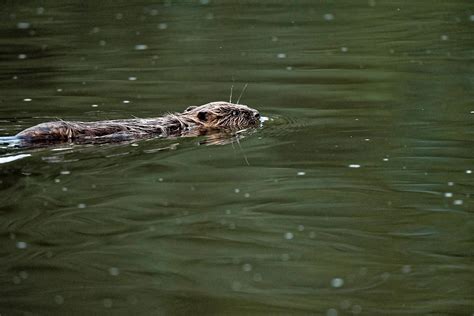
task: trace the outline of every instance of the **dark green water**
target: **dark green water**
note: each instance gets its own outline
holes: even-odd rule
[[[249,84],[241,100],[271,119],[253,133],[246,134],[237,144],[200,146],[205,138],[156,139],[134,143],[37,149],[1,149],[0,166],[0,315],[472,315],[474,311],[474,128],[474,8],[471,1],[351,1],[200,1],[135,1],[3,1],[0,22],[0,136],[11,135],[37,123],[55,119],[90,120],[154,116],[217,100],[227,100],[234,84],[234,101],[245,83]]]

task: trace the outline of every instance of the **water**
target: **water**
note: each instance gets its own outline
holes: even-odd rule
[[[155,116],[216,100],[228,100],[233,85],[235,101],[245,83],[249,83],[241,102],[256,108],[270,119],[260,128],[231,144],[208,146],[205,138],[155,139],[123,144],[71,145],[39,149],[1,149],[0,166],[0,314],[5,315],[116,315],[121,314],[156,315],[298,315],[471,315],[474,311],[473,278],[474,220],[472,196],[474,187],[473,104],[474,10],[467,1],[266,1],[203,1],[63,2],[59,1],[4,3],[1,14],[0,109],[0,136],[12,135],[37,123],[55,119],[92,120]]]

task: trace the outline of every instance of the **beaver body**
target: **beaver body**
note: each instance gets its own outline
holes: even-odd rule
[[[30,142],[77,141],[116,139],[130,139],[154,136],[170,137],[174,136],[195,135],[205,134],[206,131],[219,129],[226,130],[239,130],[258,125],[260,116],[258,111],[245,105],[236,104],[220,101],[208,103],[200,106],[190,106],[184,112],[165,115],[161,117],[144,119],[137,118],[133,119],[99,121],[91,122],[69,121],[57,121],[44,123],[31,127],[20,132],[15,137],[23,141]]]

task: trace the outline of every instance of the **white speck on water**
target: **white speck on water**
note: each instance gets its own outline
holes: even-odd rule
[[[18,22],[17,24],[17,28],[20,29],[26,29],[30,28],[30,23],[28,22]]]
[[[231,211],[232,210],[229,209],[225,210],[225,214],[228,215],[232,214],[231,213]]]
[[[302,171],[298,172],[297,173],[298,176],[302,176],[306,175],[306,173]]]
[[[353,305],[352,309],[352,313],[354,314],[358,314],[362,311],[362,307],[359,305]]]
[[[137,77],[129,77],[128,80],[132,81],[136,81],[137,79]]]
[[[71,174],[71,172],[67,170],[64,170],[59,173],[62,175],[67,175]]]
[[[60,183],[61,180],[59,179],[55,179],[54,182],[56,183]]]
[[[466,174],[472,174],[472,170],[466,170],[466,172],[465,170]]]
[[[134,49],[137,50],[144,50],[148,49],[148,46],[144,44],[139,44],[135,45]]]
[[[383,162],[384,160],[385,162],[390,160],[387,158],[383,158]]]
[[[287,66],[286,69],[286,70],[291,71],[292,71],[293,68],[291,66]]]
[[[110,267],[109,270],[109,274],[112,276],[118,276],[120,272],[118,268],[116,267]]]
[[[441,38],[441,40],[446,41],[449,39],[448,35],[443,35],[439,38]]]
[[[17,80],[18,78],[19,77],[15,75],[11,78],[14,80]]]
[[[253,276],[253,280],[256,282],[261,282],[263,279],[261,274],[259,273],[255,273]]]
[[[132,143],[131,146],[133,147],[137,147],[140,145],[136,143]]]
[[[332,308],[328,309],[326,312],[326,316],[338,316],[338,311],[336,309]]]
[[[26,59],[27,57],[27,55],[25,54],[19,54],[18,57],[18,59]]]
[[[59,295],[56,295],[54,298],[55,303],[59,305],[62,305],[64,303],[64,299],[63,296]]]
[[[347,166],[350,168],[359,168],[362,166],[358,164],[351,164]]]
[[[32,154],[18,154],[20,155],[9,156],[0,158],[0,164],[7,163],[17,160],[32,156],[30,155]]]
[[[345,52],[344,53],[348,51],[348,48],[346,47],[341,47],[341,52]]]
[[[409,265],[404,265],[401,270],[403,274],[404,273],[406,274],[411,272],[412,270],[411,266]]]
[[[463,200],[459,199],[458,200],[454,200],[453,203],[453,205],[458,205],[458,206],[463,204]]]
[[[247,263],[242,266],[242,270],[245,272],[249,272],[252,271],[252,265],[248,263]]]
[[[62,90],[64,89],[59,88],[55,91],[60,92],[64,91]]]
[[[67,192],[68,190],[68,188],[67,187],[63,187],[62,190],[63,192]]]
[[[469,20],[470,18],[470,21],[474,22],[474,15],[470,15]],[[473,315],[474,315],[474,314],[473,313]]]
[[[343,286],[344,284],[344,280],[341,278],[333,278],[331,281],[331,286],[335,288],[339,288]]]
[[[121,13],[117,13],[115,16],[115,17],[117,20],[121,20],[123,18],[123,14]]]
[[[106,41],[104,40],[100,40],[99,43],[100,46],[105,46],[106,45]]]
[[[100,106],[97,104],[92,104],[91,107],[96,108]]]
[[[16,244],[16,247],[19,249],[26,249],[28,247],[27,243],[22,241],[18,241]]]
[[[286,58],[288,56],[284,53],[278,53],[277,56],[277,58],[282,59]]]
[[[105,299],[103,299],[103,303],[104,307],[109,308],[111,308],[113,304],[112,300],[107,298]]]
[[[232,290],[237,291],[239,291],[242,287],[241,283],[237,281],[233,281],[231,285],[232,289]]]
[[[168,28],[168,24],[166,23],[159,23],[158,25],[158,29],[163,30],[167,29]]]
[[[81,203],[76,206],[81,209],[82,209],[86,208],[86,204],[85,203]]]
[[[163,182],[164,179],[160,177],[161,178],[158,178],[159,183],[160,182]]]
[[[324,14],[323,18],[325,19],[323,20],[330,21],[334,20],[334,15],[330,13],[325,13],[327,14]]]
[[[238,188],[234,189],[234,192],[237,194],[241,193],[240,192],[240,190],[241,189]]]
[[[249,198],[250,196],[250,194],[249,193],[245,193],[244,196],[245,198]]]
[[[14,276],[13,279],[13,283],[16,284],[20,284],[21,283],[21,279],[17,276]]]
[[[294,238],[294,234],[290,232],[286,232],[284,235],[284,238],[288,240],[292,240]]]
[[[448,186],[453,186],[454,184],[454,182],[448,182]]]
[[[278,37],[276,36],[272,36],[271,39],[271,41],[275,42],[278,41]]]
[[[302,232],[302,230],[303,232],[305,228],[304,225],[300,225],[302,224],[298,225],[298,231]]]
[[[126,104],[130,103],[130,101],[128,100],[123,100],[123,103]]]
[[[363,139],[366,141],[370,141],[370,139],[368,138]]]
[[[45,9],[43,7],[39,7],[36,9],[36,13],[39,15],[42,15],[44,13]]]
[[[446,192],[445,194],[444,192],[444,196],[448,198],[452,197],[453,195],[454,194],[450,192]]]

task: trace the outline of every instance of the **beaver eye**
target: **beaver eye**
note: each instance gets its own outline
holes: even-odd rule
[[[232,115],[235,116],[239,115],[238,114],[238,112],[239,111],[236,110],[232,111]]]

